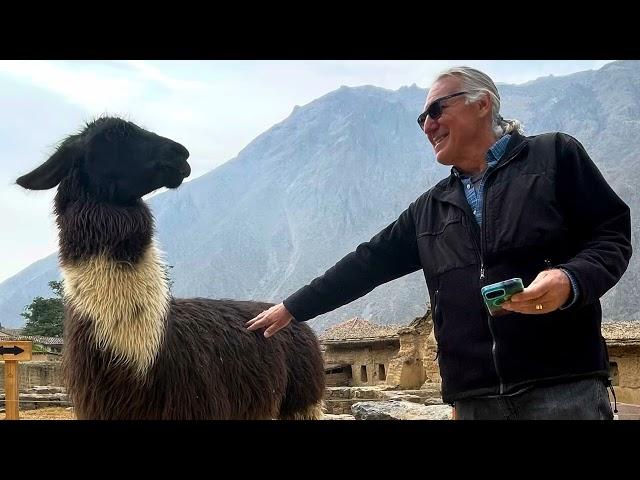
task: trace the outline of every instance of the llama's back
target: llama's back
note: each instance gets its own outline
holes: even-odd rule
[[[195,298],[197,299],[172,299],[166,325],[166,331],[156,359],[148,371],[141,375],[126,364],[113,364],[110,350],[98,348],[93,337],[93,327],[91,319],[78,317],[65,322],[65,350],[64,361],[66,382],[79,419],[257,419],[310,417],[309,412],[316,412],[324,393],[324,375],[322,359],[316,337],[308,325],[294,322],[270,338],[265,338],[262,331],[250,332],[244,323],[271,305],[266,303]]]
[[[262,331],[248,331],[245,323],[273,304],[259,302],[195,298],[172,300],[167,333],[167,353],[155,368],[165,379],[167,371],[181,369],[180,376],[187,375],[194,378],[188,382],[176,382],[199,387],[200,391],[186,392],[174,392],[170,399],[182,398],[187,394],[199,397],[201,401],[185,401],[190,405],[199,405],[200,411],[188,413],[203,418],[275,418],[309,410],[321,402],[324,391],[324,369],[317,338],[309,326],[295,322],[271,337],[265,338]],[[212,391],[220,392],[216,399],[200,397]],[[180,405],[173,405],[167,411],[181,411]],[[165,362],[179,363],[172,367]]]

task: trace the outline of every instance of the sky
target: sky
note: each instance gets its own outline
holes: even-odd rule
[[[31,264],[57,250],[57,231],[51,209],[54,190],[34,192],[24,190],[15,184],[15,179],[43,163],[66,136],[76,132],[88,121],[102,114],[120,115],[143,127],[181,143],[190,150],[191,180],[232,159],[257,136],[288,117],[295,106],[302,106],[342,86],[373,85],[393,90],[414,84],[427,89],[436,73],[450,66],[467,65],[484,71],[497,83],[521,84],[548,75],[560,76],[586,70],[598,69],[612,60],[485,60],[411,60],[313,60],[262,60],[152,61],[140,60],[62,61],[44,60],[12,61],[0,60],[0,226],[0,251],[4,252],[0,264],[0,283]]]

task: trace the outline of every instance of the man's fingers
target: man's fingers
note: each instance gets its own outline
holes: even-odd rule
[[[264,335],[265,337],[269,337],[284,327],[288,325],[292,318],[292,317],[282,303],[281,304],[275,305],[259,314],[255,317],[245,323],[245,325],[249,331],[254,331],[262,328],[266,328]]]
[[[532,313],[536,314],[547,313],[556,309],[556,302],[551,295],[544,295],[524,302],[514,302],[508,301],[502,304],[502,308],[509,311],[528,314]]]
[[[264,322],[260,320],[261,321],[257,321],[246,328],[249,329],[247,330],[254,331],[264,326]]]
[[[285,326],[277,323],[275,323],[265,330],[264,336],[268,338],[269,337],[274,334],[282,328]]]
[[[542,303],[537,304],[526,304],[520,305],[512,304],[511,306],[503,305],[504,309],[512,312],[524,314],[540,314],[547,313],[553,310]],[[537,307],[540,306],[540,308]]]
[[[540,297],[544,295],[548,289],[547,283],[543,281],[544,277],[538,276],[521,292],[514,295],[510,299],[516,302],[531,300]]]
[[[276,324],[276,320],[273,319],[269,317],[265,317],[262,319],[257,321],[250,326],[249,325],[248,330],[253,331],[263,328],[269,327]]]
[[[267,312],[268,311],[263,311],[255,317],[245,323],[245,326],[249,326],[254,324],[256,322],[263,318]]]
[[[276,307],[272,307],[268,309],[263,311],[253,318],[245,323],[245,327],[246,326],[252,325],[268,317],[274,309]]]
[[[252,319],[248,321],[245,325],[250,331],[254,331],[260,328],[267,327],[275,323],[278,320],[271,315],[273,307],[269,309],[262,312],[258,315]]]
[[[521,292],[512,296],[510,300],[516,303],[534,300],[546,294],[550,288],[548,279],[549,275],[549,271],[544,271],[539,273],[533,281]]]
[[[530,285],[521,292],[513,295],[510,299],[512,302],[516,303],[532,301],[544,296],[548,290],[547,286],[543,283],[538,283],[534,280]]]
[[[269,311],[265,311],[260,314],[247,322],[244,326],[247,326],[249,330],[253,331],[259,328],[270,325],[273,321],[269,315]]]
[[[274,321],[265,331],[264,336],[268,338],[280,330],[284,328],[291,322],[291,318],[290,318],[285,317],[277,321]]]

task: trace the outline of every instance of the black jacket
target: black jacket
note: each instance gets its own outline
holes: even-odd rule
[[[529,137],[513,134],[506,151],[494,170],[487,174],[482,227],[478,227],[463,192],[460,179],[453,173],[418,198],[398,219],[320,276],[285,300],[284,304],[298,322],[307,320],[359,298],[379,285],[422,268],[427,282],[438,348],[443,400],[449,403],[464,397],[512,392],[535,383],[590,376],[608,377],[608,357],[601,331],[601,309],[599,298],[618,281],[626,269],[631,256],[629,208],[612,190],[578,141],[566,134],[556,133]],[[570,308],[540,315],[509,314],[498,317],[489,317],[480,293],[481,286],[519,276],[526,287],[543,269],[560,266],[574,275],[579,291],[577,302]]]

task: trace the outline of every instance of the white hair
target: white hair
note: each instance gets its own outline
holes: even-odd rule
[[[462,89],[470,92],[465,96],[467,103],[478,101],[484,93],[490,98],[492,107],[492,130],[498,138],[506,134],[515,131],[523,135],[524,131],[522,123],[518,120],[512,119],[508,120],[503,118],[500,114],[500,97],[496,86],[492,79],[487,75],[479,70],[464,66],[448,68],[440,73],[436,76],[435,81],[447,76],[459,78],[462,83]]]

